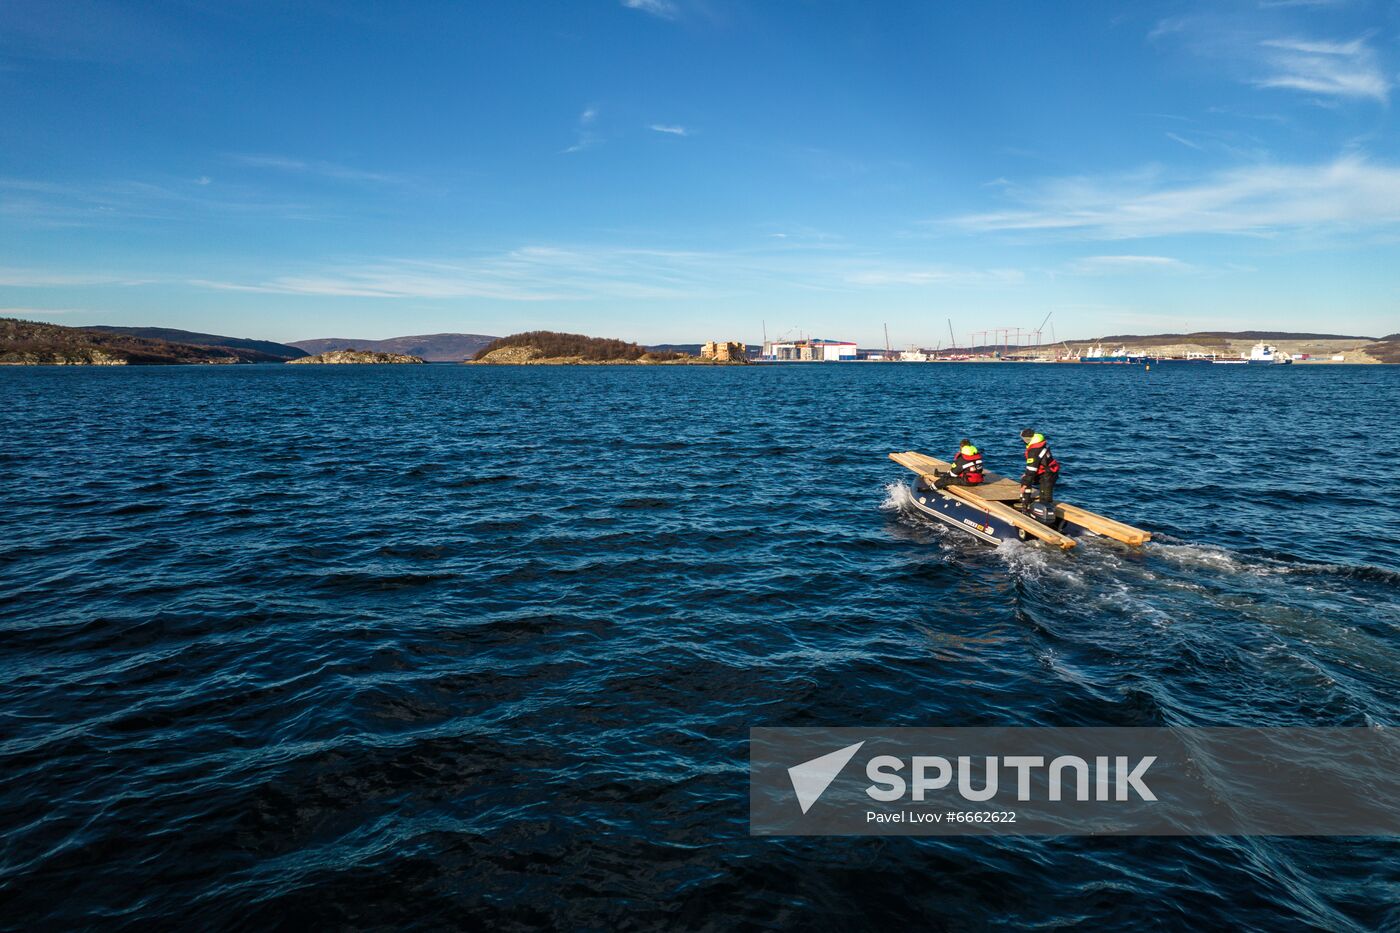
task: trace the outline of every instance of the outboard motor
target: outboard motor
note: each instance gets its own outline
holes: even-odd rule
[[[1030,504],[1027,508],[1027,513],[1033,518],[1043,524],[1053,528],[1059,524],[1059,520],[1054,510],[1054,505],[1037,501]]]

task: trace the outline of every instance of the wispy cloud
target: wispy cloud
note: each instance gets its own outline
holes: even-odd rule
[[[895,285],[918,286],[966,286],[996,284],[1011,285],[1022,283],[1025,277],[1023,271],[1016,269],[976,269],[940,266],[898,265],[874,263],[873,268],[849,271],[845,276],[845,281],[857,285],[872,286],[891,286]]]
[[[1340,229],[1374,228],[1400,224],[1400,166],[1373,163],[1353,154],[1322,165],[1256,165],[1215,174],[1203,180],[1173,183],[1150,171],[1119,177],[1080,177],[1055,180],[1019,195],[1023,204],[1015,209],[963,216],[952,221],[956,226],[977,231],[1034,231],[1104,239],[1117,239],[1199,233],[1271,235],[1295,228]]]
[[[1190,18],[1177,16],[1179,17],[1167,17],[1159,20],[1147,34],[1147,40],[1154,43],[1168,37],[1186,32],[1191,22]]]
[[[0,177],[0,217],[38,228],[93,227],[168,220],[195,215],[253,215],[264,213],[283,219],[324,219],[327,215],[305,203],[270,197],[258,189],[245,186],[211,185],[206,178],[152,181],[133,179],[112,179],[61,183],[22,178]]]
[[[577,123],[575,143],[561,151],[565,154],[587,150],[598,144],[602,140],[594,129],[598,116],[598,109],[593,106],[588,106],[580,113]]]
[[[1340,41],[1303,35],[1281,36],[1264,32],[1258,23],[1245,18],[1218,13],[1160,19],[1148,34],[1148,41],[1166,47],[1179,47],[1217,63],[1226,72],[1243,82],[1262,89],[1281,89],[1307,93],[1317,100],[1373,100],[1386,104],[1396,76],[1384,66],[1368,36]]]
[[[321,296],[436,299],[479,298],[513,301],[545,301],[620,298],[656,299],[686,297],[709,288],[712,264],[705,253],[629,248],[568,248],[533,246],[471,259],[455,260],[388,259],[338,266],[250,283],[197,280],[191,284],[226,290]]]
[[[685,126],[662,124],[650,124],[649,129],[659,133],[685,137],[689,135],[689,131]]]
[[[622,6],[627,8],[644,12],[665,19],[675,19],[679,14],[679,8],[673,0],[621,0]]]
[[[1386,103],[1393,81],[1382,68],[1375,52],[1364,39],[1339,42],[1291,38],[1264,40],[1261,44],[1264,49],[1269,73],[1253,82],[1262,88],[1285,88],[1328,96],[1374,99]]]
[[[1025,278],[1019,270],[969,268],[909,263],[852,251],[815,253],[779,242],[768,248],[745,251],[695,251],[626,247],[572,247],[532,246],[469,259],[449,260],[385,259],[348,263],[254,281],[191,280],[189,284],[211,289],[290,295],[400,299],[484,299],[526,302],[548,301],[716,299],[783,290],[854,292],[874,287],[968,287],[1016,284]]]
[[[1264,9],[1279,8],[1317,8],[1341,6],[1347,4],[1351,0],[1259,0],[1259,6]]]
[[[398,175],[355,168],[328,161],[311,160],[272,154],[232,154],[228,158],[237,164],[252,168],[263,169],[292,174],[315,176],[339,181],[386,184],[398,184],[404,180]],[[206,178],[197,183],[207,184]]]
[[[79,286],[133,286],[149,284],[154,280],[147,278],[136,278],[107,273],[62,271],[46,268],[0,267],[0,286],[27,288],[37,288]]]
[[[1198,143],[1193,141],[1173,132],[1165,132],[1166,137],[1186,147],[1199,151],[1204,151],[1204,147]]]
[[[1173,257],[1150,255],[1101,255],[1085,257],[1070,264],[1070,270],[1080,274],[1097,275],[1136,273],[1148,271],[1181,272],[1189,271],[1191,266]]]

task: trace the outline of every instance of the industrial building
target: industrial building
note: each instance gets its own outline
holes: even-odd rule
[[[713,360],[719,362],[748,362],[747,346],[741,341],[712,341],[704,344],[701,349],[700,354],[701,359]]]
[[[760,361],[768,362],[829,362],[854,361],[857,357],[857,344],[853,342],[824,340],[820,339],[807,339],[791,341],[765,341]]]

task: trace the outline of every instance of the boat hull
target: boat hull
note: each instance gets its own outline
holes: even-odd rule
[[[962,500],[940,491],[926,488],[917,477],[910,482],[913,507],[921,514],[939,521],[993,546],[1004,541],[1025,541],[1029,537],[1019,529],[997,517],[989,514]],[[1093,532],[1067,521],[1060,521],[1054,528],[1068,537],[1092,537]]]

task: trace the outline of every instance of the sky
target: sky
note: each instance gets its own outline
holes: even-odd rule
[[[1131,333],[1261,329],[1377,336],[1400,331],[1400,0],[1077,3],[783,2],[779,0],[584,0],[492,3],[209,0],[0,0],[0,314],[58,323],[161,326],[273,340],[555,329],[655,343],[806,335],[903,346],[965,343],[973,331],[1042,327],[1047,339]]]

